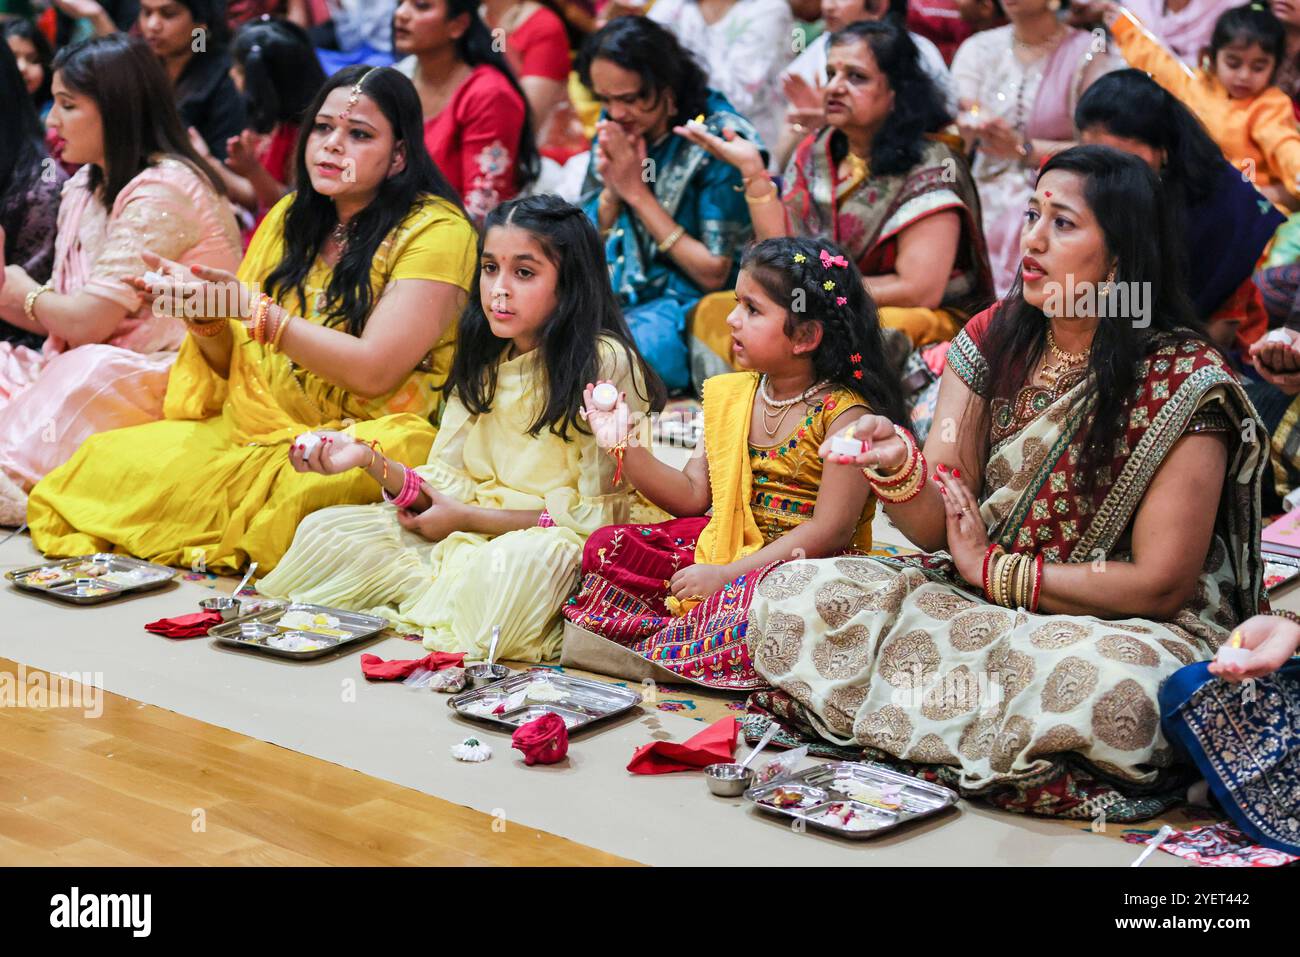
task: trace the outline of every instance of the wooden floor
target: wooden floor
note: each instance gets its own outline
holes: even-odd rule
[[[101,691],[102,715],[90,717],[80,708],[0,707],[0,865],[629,865],[633,862],[507,821],[502,831],[491,816],[159,708]],[[17,664],[0,658],[0,681],[17,682]]]

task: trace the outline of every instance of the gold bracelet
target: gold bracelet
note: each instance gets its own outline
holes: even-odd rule
[[[772,183],[772,188],[766,193],[759,197],[753,197],[748,192],[744,193],[745,200],[750,206],[762,205],[772,201],[777,198],[778,192],[776,185]]]
[[[679,224],[664,240],[656,246],[660,254],[666,253],[677,243],[685,232],[685,227]]]
[[[295,317],[282,308],[277,306],[276,308],[280,308],[280,315],[270,344],[270,348],[275,351],[279,351],[280,341],[286,328]]]
[[[1032,581],[1032,561],[1026,556],[1021,554],[1017,564],[1017,585],[1015,597],[1015,607],[1019,608],[1028,607],[1029,603],[1029,597]]]
[[[29,322],[40,323],[34,313],[35,304],[38,298],[45,293],[52,291],[53,287],[52,282],[47,282],[32,290],[27,294],[24,300],[24,313]]]

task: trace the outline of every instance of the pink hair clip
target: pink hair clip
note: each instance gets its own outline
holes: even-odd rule
[[[823,267],[828,269],[833,265],[843,268],[847,268],[847,260],[842,256],[831,256],[827,250],[820,250],[820,257]]]
[[[841,307],[847,304],[847,297],[840,296],[836,298],[836,305]]]

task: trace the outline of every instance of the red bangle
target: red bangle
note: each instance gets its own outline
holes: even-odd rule
[[[1035,574],[1029,610],[1031,612],[1037,612],[1041,588],[1041,581],[1043,573],[1044,561],[1043,555],[1040,553],[1035,556]]]
[[[544,509],[540,515],[537,524],[540,527],[555,527],[556,524],[550,515],[548,510]]]
[[[992,543],[986,550],[982,566],[982,585],[985,596],[991,603],[994,600],[991,593],[989,579],[989,571],[992,559],[995,554],[1001,550],[1001,546],[996,543]]]

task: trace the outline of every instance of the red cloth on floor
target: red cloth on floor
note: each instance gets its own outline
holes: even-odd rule
[[[683,743],[656,741],[638,748],[634,754],[627,768],[629,772],[640,774],[657,774],[701,768],[714,763],[733,761],[739,725],[734,717],[725,717]]]
[[[548,713],[517,728],[512,737],[512,748],[519,750],[523,753],[526,765],[557,763],[567,755],[568,743],[567,725],[559,714]]]
[[[145,624],[145,630],[171,638],[188,638],[205,636],[210,628],[222,622],[221,613],[204,611],[198,613],[163,619]]]
[[[373,680],[388,680],[405,679],[420,667],[433,672],[452,667],[462,667],[466,653],[455,653],[433,652],[421,659],[385,661],[375,654],[362,654],[360,661],[362,670],[366,678]]]

